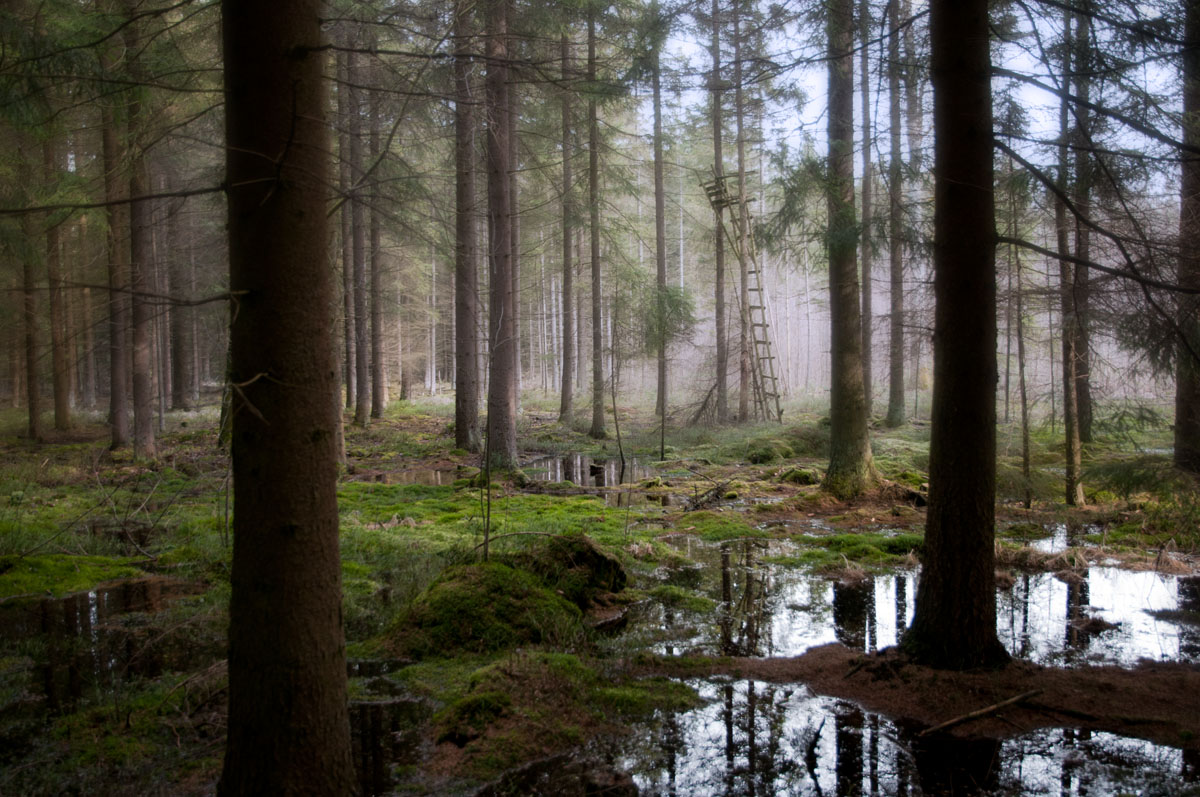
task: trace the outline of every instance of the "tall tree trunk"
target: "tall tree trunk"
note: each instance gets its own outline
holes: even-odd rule
[[[1074,73],[1076,95],[1080,98],[1074,109],[1075,124],[1075,176],[1073,201],[1082,217],[1089,218],[1091,214],[1091,153],[1090,112],[1085,103],[1090,102],[1092,59],[1089,30],[1091,11],[1089,0],[1083,0],[1074,15],[1075,33],[1073,42],[1076,53]],[[1092,442],[1092,426],[1093,408],[1090,373],[1090,300],[1089,269],[1076,266],[1071,290],[1076,319],[1076,410],[1081,445]],[[1075,221],[1075,257],[1081,260],[1090,260],[1090,228],[1080,220]]]
[[[905,365],[904,360],[903,211],[903,175],[901,145],[900,35],[899,31],[898,0],[889,0],[888,16],[892,29],[888,39],[889,129],[889,275],[890,279],[889,336],[889,386],[886,425],[891,428],[900,427],[905,421],[904,392]]]
[[[1077,395],[1080,339],[1074,292],[1075,272],[1083,269],[1062,258],[1059,262],[1063,368],[1062,372],[1064,431],[1065,479],[1065,500],[1070,505],[1084,505],[1085,499],[1081,477],[1082,464]],[[1068,190],[1068,120],[1069,116],[1068,101],[1065,96],[1060,101],[1059,118],[1060,126],[1058,177],[1059,192],[1055,202],[1057,244],[1059,253],[1065,255],[1070,253],[1068,241],[1069,225],[1065,203],[1060,199]],[[1067,38],[1063,60],[1063,81],[1067,82],[1072,71],[1072,47],[1070,43],[1071,13],[1067,10],[1064,14],[1064,34]]]
[[[487,446],[491,467],[511,470],[517,466],[516,411],[517,404],[516,357],[516,334],[513,291],[510,157],[508,113],[512,107],[509,100],[509,37],[508,28],[509,0],[488,0],[485,6],[487,73],[485,87],[485,105],[487,116],[486,150],[488,179],[489,247],[489,308],[490,362],[488,385]]]
[[[589,435],[597,440],[606,437],[604,418],[604,397],[602,291],[600,250],[599,175],[599,130],[596,98],[593,92],[588,99],[589,148],[589,212],[590,224],[592,363],[592,417]],[[589,85],[594,89],[596,81],[596,50],[595,9],[589,7],[588,20],[588,58],[587,69]]]
[[[111,107],[101,102],[101,125],[105,196],[107,221],[106,248],[108,291],[109,370],[110,375],[109,404],[110,443],[113,450],[129,446],[131,438],[129,396],[126,388],[130,371],[129,332],[128,255],[129,205],[121,203],[128,189],[119,176],[122,153],[117,127],[119,122]],[[102,64],[112,61],[102,53]]]
[[[519,189],[518,104],[517,93],[511,85],[509,91],[510,107],[507,114],[510,173],[510,220],[511,226],[513,301],[512,309],[515,340],[514,346],[517,407],[519,411],[525,358],[523,356],[521,334],[521,302],[522,298],[521,281],[520,203]]]
[[[739,227],[743,250],[738,253],[739,308],[739,376],[738,421],[745,424],[749,419],[752,382],[750,323],[749,268],[745,243],[749,232],[749,211],[746,199],[745,134],[741,20],[741,0],[733,0],[733,23],[734,67],[733,72],[739,203],[737,209],[738,217],[734,221]]]
[[[41,442],[43,435],[41,416],[41,388],[38,370],[40,342],[38,300],[38,273],[40,264],[35,253],[38,234],[35,216],[29,212],[21,216],[21,228],[23,245],[19,250],[22,263],[22,319],[24,350],[24,371],[27,401],[27,433],[30,440]],[[27,190],[34,185],[31,163],[34,163],[34,144],[24,135],[19,138],[17,176],[19,184]]]
[[[479,326],[480,320],[476,225],[477,210],[475,185],[477,156],[475,143],[476,125],[474,89],[471,78],[473,4],[461,1],[455,9],[454,41],[456,197],[455,294],[455,423],[457,447],[472,452],[481,451],[479,419]]]
[[[59,431],[71,428],[70,358],[68,351],[68,334],[63,290],[62,267],[61,223],[48,218],[45,236],[46,266],[48,282],[47,288],[49,302],[53,397],[54,407],[54,428]],[[43,156],[46,185],[53,185],[58,178],[59,164],[54,139],[47,139],[43,144]]]
[[[348,95],[349,113],[348,131],[352,189],[350,200],[352,213],[351,229],[354,299],[355,369],[356,376],[354,424],[364,428],[368,423],[372,400],[370,367],[371,359],[367,297],[368,267],[367,263],[368,231],[367,208],[361,193],[366,190],[362,144],[362,96],[363,72],[360,53],[350,52],[348,56],[347,73],[350,84]]]
[[[184,304],[176,304],[171,308],[170,323],[172,409],[189,411],[192,407],[196,380],[195,343],[193,332],[194,309]],[[181,218],[185,205],[181,200],[170,203],[168,213],[168,256],[166,265],[173,296],[179,298],[192,299],[191,289],[187,265],[182,254],[185,248],[191,248],[196,242],[183,240]]]
[[[669,343],[667,316],[667,266],[664,163],[662,118],[661,75],[661,49],[656,45],[652,54],[651,73],[653,100],[653,133],[656,283],[657,297],[656,306],[658,333],[656,412],[660,417],[665,428],[668,405],[668,366],[667,351]],[[656,25],[660,23],[658,1],[652,0],[651,11]]]
[[[1021,418],[1023,505],[1029,510],[1032,506],[1031,430],[1026,373],[1026,354],[1024,324],[1024,310],[1022,268],[1019,248],[1014,245],[1010,245],[1015,273],[1015,302],[1019,405]],[[1017,207],[1014,199],[1012,203],[1012,217],[1010,235],[1014,239],[1018,236]]]
[[[565,29],[561,39],[561,69],[564,86],[561,96],[562,142],[562,283],[561,290],[562,312],[562,368],[559,422],[569,424],[573,421],[576,360],[579,351],[576,347],[574,265],[572,254],[576,226],[573,181],[572,91],[568,82],[571,78],[571,41]]]
[[[353,222],[354,204],[352,198],[354,182],[349,131],[351,95],[357,96],[350,87],[349,66],[349,53],[344,52],[336,54],[338,79],[337,102],[339,168],[338,173],[341,206],[340,219],[343,296],[344,372],[346,395],[346,409],[354,409],[357,404],[357,359],[355,341],[355,324]]]
[[[1200,474],[1200,364],[1196,356],[1200,349],[1200,303],[1195,295],[1181,297],[1178,318],[1180,330],[1187,340],[1179,342],[1176,348],[1177,364],[1175,406],[1174,461],[1176,466],[1195,474]],[[1182,155],[1181,206],[1179,227],[1180,251],[1178,266],[1178,283],[1190,288],[1200,288],[1200,197],[1200,157],[1185,151]],[[1191,147],[1200,146],[1200,2],[1186,3],[1183,58],[1183,140]]]
[[[374,203],[370,209],[369,236],[370,322],[369,336],[370,340],[371,405],[370,418],[382,418],[386,407],[386,393],[383,304],[384,300],[384,267],[381,248],[381,211]],[[369,98],[369,152],[373,167],[377,169],[376,160],[381,157],[380,142],[379,93],[372,91]]]
[[[854,132],[853,127],[853,0],[828,0],[829,98],[828,124],[829,158],[827,200],[829,227],[827,240],[830,276],[831,354],[831,460],[824,482],[825,489],[841,499],[853,497],[870,488],[877,479],[873,465],[864,395],[858,273],[856,266],[856,230],[853,177]]]
[[[1009,656],[997,638],[994,567],[996,334],[995,241],[993,186],[991,100],[987,0],[932,0],[931,5],[932,68],[934,92],[935,166],[934,245],[935,341],[929,501],[925,553],[913,623],[902,644],[919,662],[938,667],[958,669],[1003,663]]]
[[[873,394],[873,306],[873,189],[872,132],[870,100],[869,43],[871,39],[869,0],[859,0],[859,21],[860,43],[859,53],[860,73],[861,120],[863,141],[861,157],[863,175],[861,193],[862,216],[861,239],[861,323],[863,387],[865,412],[868,419],[872,416]]]
[[[324,121],[327,100],[320,21],[322,4],[313,0],[243,0],[222,3],[225,70],[225,97],[231,289],[242,294],[231,328],[232,381],[239,386],[233,420],[234,543],[229,641],[228,736],[218,794],[353,794],[357,788],[350,738],[338,536],[332,346],[326,344],[332,324],[332,274],[326,258],[329,141]]]
[[[716,340],[716,398],[718,423],[728,422],[728,337],[726,327],[726,289],[723,208],[717,206],[714,210],[714,251],[715,271],[714,304]],[[720,9],[719,0],[712,0],[711,20],[712,28],[711,56],[712,60],[712,71],[710,79],[714,164],[713,169],[715,179],[719,181],[724,178],[722,103],[723,81],[720,74],[721,64],[720,33]]]
[[[134,422],[133,427],[133,445],[135,457],[153,459],[156,455],[154,412],[153,312],[148,297],[153,261],[151,202],[137,199],[148,194],[150,184],[145,151],[141,143],[142,108],[137,92],[130,94],[126,122],[129,147],[130,245],[130,288],[132,307],[133,346],[131,362]],[[135,55],[141,48],[140,33],[136,7],[132,0],[127,0],[126,9],[130,21],[123,30],[130,74],[134,80],[141,78],[141,69]]]

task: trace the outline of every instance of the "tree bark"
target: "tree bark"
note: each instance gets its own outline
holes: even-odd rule
[[[368,230],[367,209],[361,195],[365,188],[365,181],[362,145],[362,97],[363,71],[361,65],[361,54],[351,51],[348,55],[347,74],[350,84],[348,94],[349,115],[348,127],[350,162],[352,185],[350,200],[352,220],[351,227],[354,303],[355,369],[356,376],[354,425],[364,427],[369,423],[372,394],[371,389],[369,325],[367,287],[368,273],[367,262]]]
[[[171,407],[177,410],[191,410],[196,398],[196,378],[195,345],[193,326],[194,308],[179,304],[172,307],[169,321],[170,325],[171,367]],[[182,252],[196,244],[193,240],[183,241],[180,217],[184,208],[184,200],[173,200],[168,206],[168,255],[166,267],[173,295],[178,298],[191,299],[193,291]]]
[[[126,119],[130,168],[129,178],[130,280],[132,311],[131,315],[133,336],[131,365],[134,421],[133,426],[133,446],[135,457],[151,459],[156,456],[154,405],[153,313],[147,295],[150,291],[153,257],[151,201],[137,199],[148,194],[150,184],[145,150],[141,143],[142,107],[137,92],[130,94]],[[127,0],[126,9],[129,21],[123,31],[131,79],[140,79],[141,69],[135,54],[142,48],[135,4]]]
[[[1195,356],[1200,350],[1200,305],[1195,296],[1180,298],[1178,322],[1186,341],[1180,341],[1176,348],[1177,364],[1175,406],[1174,463],[1178,468],[1200,475],[1200,365]],[[1180,235],[1180,253],[1178,265],[1178,282],[1185,287],[1200,288],[1200,249],[1196,246],[1200,238],[1200,157],[1184,152],[1182,156]],[[1200,2],[1186,3],[1184,39],[1187,43],[1183,50],[1183,135],[1185,143],[1194,147],[1200,145]]]
[[[828,116],[829,168],[827,204],[829,225],[827,242],[830,276],[831,354],[831,457],[823,488],[842,499],[853,497],[870,488],[877,479],[872,461],[863,382],[861,324],[858,275],[855,259],[857,233],[854,204],[853,167],[854,136],[853,125],[853,0],[829,0],[827,23],[829,54],[829,109]]]
[[[311,0],[228,0],[222,4],[225,69],[225,96],[231,289],[241,295],[231,329],[232,381],[236,385],[233,424],[234,545],[230,603],[228,733],[224,766],[217,792],[222,795],[279,794],[352,794],[358,790],[350,744],[345,649],[342,621],[335,452],[334,361],[328,337],[332,322],[332,274],[326,261],[329,137],[324,122],[328,90],[322,74],[321,3]]]
[[[667,266],[664,163],[662,118],[661,75],[661,47],[656,43],[652,54],[651,72],[653,103],[653,133],[656,283],[657,297],[656,308],[659,337],[657,371],[656,411],[665,426],[668,407],[668,366],[667,351],[669,343],[667,332]],[[660,24],[658,2],[654,0],[651,7],[655,25]]]
[[[26,385],[27,413],[27,434],[30,440],[41,442],[43,436],[41,394],[38,364],[39,360],[40,339],[38,301],[38,273],[40,264],[36,255],[37,228],[34,214],[26,213],[21,216],[21,230],[24,244],[18,249],[22,263],[22,319],[24,350],[24,373]],[[17,176],[19,184],[27,191],[34,184],[31,164],[34,156],[33,143],[23,135],[19,137]]]
[[[996,333],[995,244],[988,8],[987,0],[933,0],[931,7],[932,70],[934,91],[934,237],[935,342],[929,501],[923,562],[913,623],[902,641],[905,648],[918,662],[937,667],[959,669],[1003,663],[1009,656],[997,638],[994,570]]]
[[[485,85],[485,104],[487,115],[486,153],[488,178],[489,248],[489,309],[490,363],[488,386],[487,447],[491,468],[511,469],[517,466],[516,412],[516,331],[513,310],[512,247],[510,158],[508,114],[511,108],[509,100],[509,39],[508,28],[509,0],[489,0],[485,5],[487,41],[486,50],[488,68]]]
[[[472,54],[472,3],[460,2],[456,9],[454,36],[456,203],[455,290],[455,413],[456,447],[478,453],[481,449],[479,418],[479,326],[480,320],[476,226],[476,124],[474,88],[470,77]]]
[[[572,90],[565,85],[561,95],[562,141],[562,282],[561,290],[562,312],[562,368],[559,422],[568,425],[573,421],[576,360],[577,355],[575,321],[575,299],[573,250],[576,225],[573,180]],[[571,42],[568,33],[564,31],[561,37],[561,70],[564,83],[571,79]]]
[[[338,172],[340,201],[341,255],[343,293],[344,372],[346,395],[346,409],[354,409],[357,404],[357,359],[355,341],[355,305],[353,229],[353,208],[352,193],[354,184],[348,127],[350,118],[349,53],[336,54],[338,79],[337,102],[339,166]]]
[[[904,390],[905,367],[904,358],[904,347],[903,224],[903,177],[901,143],[900,34],[898,28],[898,0],[889,0],[889,19],[893,28],[888,39],[889,128],[889,287],[890,292],[889,323],[889,386],[886,425],[892,429],[905,423]]]
[[[726,325],[724,225],[723,218],[723,208],[714,208],[714,251],[715,271],[714,304],[716,340],[716,387],[717,421],[722,424],[728,421],[728,342]],[[711,56],[712,60],[712,71],[710,79],[714,163],[713,170],[715,179],[719,181],[724,177],[722,104],[722,92],[720,36],[720,11],[719,0],[712,0],[711,20],[712,28]]]
[[[370,325],[370,368],[371,398],[370,417],[378,419],[383,417],[387,402],[384,351],[384,267],[381,248],[381,214],[377,198],[370,208],[369,235]],[[369,153],[373,166],[381,156],[380,141],[379,93],[372,91],[369,98]]]
[[[861,235],[861,334],[864,405],[867,418],[871,418],[873,401],[873,306],[873,194],[872,132],[870,102],[869,45],[871,38],[869,0],[859,0],[860,47],[859,51],[860,75],[861,120],[863,141],[861,159],[863,173],[861,193],[862,218]]]
[[[48,217],[45,235],[46,269],[48,282],[47,289],[50,313],[50,327],[54,416],[54,429],[59,430],[70,429],[71,422],[70,360],[67,341],[68,335],[62,278],[61,223]],[[43,144],[44,177],[47,185],[53,185],[58,178],[59,165],[55,142],[48,138]]]
[[[743,424],[749,420],[752,382],[750,323],[749,266],[745,244],[749,233],[748,207],[746,201],[746,189],[744,103],[741,22],[741,2],[733,0],[733,36],[734,54],[733,71],[738,187],[738,216],[734,221],[739,227],[743,250],[738,253],[739,313],[739,376],[738,421]]]
[[[596,98],[593,92],[588,101],[589,147],[589,204],[591,275],[592,381],[592,418],[588,436],[598,439],[606,437],[604,417],[603,329],[600,245],[599,180],[599,130]],[[596,48],[595,9],[590,9],[588,16],[588,81],[594,93],[596,81]]]
[[[1073,44],[1076,52],[1074,74],[1076,94],[1080,101],[1075,108],[1075,175],[1073,203],[1084,218],[1091,217],[1091,155],[1090,112],[1084,104],[1090,101],[1092,60],[1089,30],[1090,18],[1090,2],[1081,0],[1081,6],[1074,15],[1075,33]],[[1076,331],[1075,372],[1076,411],[1081,445],[1092,442],[1093,405],[1090,384],[1090,281],[1088,268],[1078,267],[1074,269],[1074,279],[1071,291],[1075,314]],[[1081,260],[1090,260],[1090,228],[1077,218],[1075,222],[1075,256]]]

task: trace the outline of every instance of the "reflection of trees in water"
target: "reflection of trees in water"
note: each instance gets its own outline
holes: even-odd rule
[[[877,640],[874,579],[867,578],[848,583],[835,582],[833,586],[833,612],[836,637],[846,646],[859,651],[870,651],[875,649]]]
[[[1200,659],[1200,577],[1179,578],[1177,596],[1179,610],[1183,613],[1179,626],[1181,658],[1194,661]]]
[[[763,655],[764,645],[769,646],[770,639],[763,639],[764,629],[769,637],[770,625],[769,621],[775,609],[776,597],[774,593],[769,569],[760,566],[758,560],[759,550],[766,548],[766,544],[756,540],[742,540],[737,545],[727,544],[721,547],[721,587],[719,627],[720,635],[719,648],[722,655],[745,656]]]

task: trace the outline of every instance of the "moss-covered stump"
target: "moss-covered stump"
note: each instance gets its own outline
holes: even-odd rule
[[[599,596],[622,591],[628,582],[627,573],[619,560],[602,549],[587,536],[579,535],[552,537],[547,543],[514,556],[513,564],[539,575],[547,586],[583,610],[594,604]]]
[[[450,567],[416,599],[391,633],[392,646],[398,653],[419,658],[431,655],[452,655],[456,652],[482,652],[499,650],[526,644],[557,641],[570,636],[579,625],[581,613],[578,607],[552,590],[535,574],[494,561]]]

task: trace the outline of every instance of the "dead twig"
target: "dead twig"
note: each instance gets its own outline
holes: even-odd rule
[[[1042,689],[1036,689],[954,718],[922,731],[917,736],[923,737],[935,732],[992,714],[1005,707],[1019,703],[1041,693]]]

